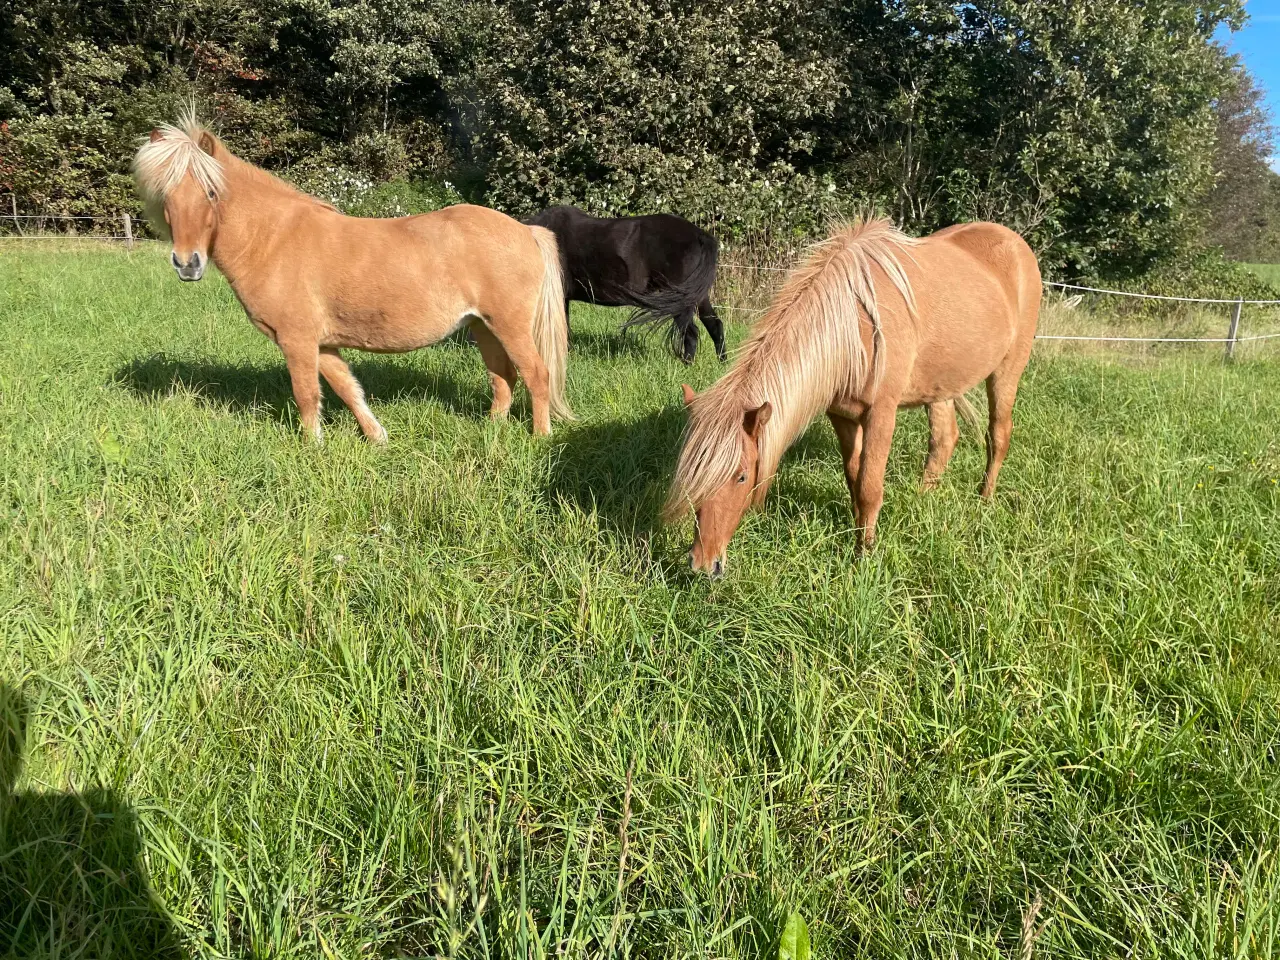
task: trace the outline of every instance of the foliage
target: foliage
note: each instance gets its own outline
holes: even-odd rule
[[[1280,263],[1256,263],[1244,265],[1247,269],[1263,279],[1274,290],[1280,291]]]
[[[1207,230],[1209,239],[1237,260],[1280,260],[1280,175],[1270,168],[1269,159],[1277,151],[1276,135],[1265,107],[1262,90],[1244,69],[1237,66],[1232,87],[1216,101],[1217,140],[1214,164],[1216,181],[1205,200],[1209,216]]]
[[[440,183],[401,180],[378,183],[356,170],[346,167],[330,167],[316,168],[311,166],[293,170],[292,179],[300,188],[351,215],[367,217],[396,217],[429,212],[463,200],[455,187],[447,181]]]
[[[53,0],[15,0],[0,20],[0,183],[30,209],[113,212],[131,206],[125,174],[134,139],[186,97],[196,94],[221,133],[249,159],[304,181],[330,166],[377,181],[451,181],[462,194],[521,215],[551,202],[572,201],[612,215],[671,209],[714,228],[725,240],[793,241],[822,232],[831,217],[879,206],[919,233],[969,218],[999,219],[1030,237],[1049,273],[1126,279],[1191,249],[1213,209],[1241,206],[1203,199],[1218,177],[1217,197],[1232,193],[1236,167],[1225,162],[1231,98],[1248,97],[1240,68],[1212,39],[1216,29],[1242,23],[1241,0],[1047,4],[1025,0],[956,4],[941,0],[643,0],[627,4],[580,0],[84,0],[74,10]]]
[[[1036,959],[1272,957],[1280,953],[1280,864],[1276,858],[1280,600],[1280,406],[1266,401],[1280,374],[1274,347],[1254,347],[1226,366],[1219,346],[1155,363],[1035,355],[1018,397],[1012,449],[993,504],[974,495],[985,461],[980,444],[965,440],[938,491],[917,489],[928,433],[919,410],[899,415],[879,549],[857,558],[837,442],[821,423],[785,462],[766,509],[745,519],[721,582],[690,579],[684,559],[690,528],[652,529],[683,424],[679,383],[702,388],[723,371],[708,355],[686,370],[656,344],[617,336],[618,311],[575,310],[569,392],[581,419],[548,441],[530,436],[524,399],[507,425],[487,422],[488,376],[474,346],[453,343],[405,357],[350,356],[391,441],[371,449],[336,400],[323,449],[300,438],[283,361],[217,276],[180,285],[160,250],[57,252],[17,244],[0,255],[0,409],[7,426],[0,434],[0,675],[29,705],[19,809],[41,815],[0,820],[0,940],[19,957],[156,957],[166,927],[189,957],[774,957],[788,912],[801,906],[820,958],[1017,957],[1026,905],[1044,893]]]
[[[1280,299],[1280,289],[1240,263],[1227,259],[1219,249],[1213,248],[1191,251],[1175,259],[1162,263],[1135,282],[1121,285],[1135,291],[1164,296],[1219,299],[1274,300]]]
[[[783,930],[778,953],[778,960],[811,960],[810,937],[807,925],[801,914],[797,911],[791,914]]]

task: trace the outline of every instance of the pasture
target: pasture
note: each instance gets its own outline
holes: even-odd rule
[[[619,313],[574,307],[567,396],[581,419],[534,438],[523,392],[508,423],[489,423],[486,371],[474,346],[454,341],[407,357],[348,356],[390,438],[385,449],[366,446],[350,413],[326,393],[326,445],[302,437],[280,352],[250,325],[222,279],[179,285],[159,248],[46,250],[32,244],[0,249],[0,458],[5,533],[0,558],[0,701],[23,737],[0,737],[0,954],[49,957],[772,957],[793,909],[809,920],[817,957],[1258,957],[1280,951],[1280,403],[1280,352],[1256,349],[1227,366],[1216,348],[1129,355],[1036,348],[1015,408],[1013,444],[994,504],[975,496],[985,457],[970,428],[937,492],[918,491],[927,434],[922,413],[900,417],[876,552],[858,559],[835,436],[819,422],[786,459],[765,511],[748,517],[731,548],[730,576],[713,583],[686,572],[690,528],[654,526],[683,424],[680,382],[702,389],[722,372],[709,349],[687,370],[653,340],[618,335]]]
[[[1280,287],[1280,264],[1245,264],[1249,269],[1273,286]]]

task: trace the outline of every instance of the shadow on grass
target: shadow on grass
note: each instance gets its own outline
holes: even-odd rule
[[[672,404],[659,410],[644,412],[632,418],[601,422],[576,423],[557,426],[558,454],[552,470],[548,493],[551,498],[569,501],[588,513],[593,512],[614,531],[630,536],[645,536],[661,524],[659,514],[677,458],[688,415],[680,404]],[[830,431],[823,420],[800,437],[787,454],[787,460],[832,461],[833,488],[846,498],[834,437],[822,434]],[[830,500],[830,492],[812,493],[816,501]]]
[[[623,330],[608,332],[600,332],[588,330],[573,331],[570,336],[570,345],[572,352],[602,360],[612,360],[622,358],[649,358],[654,349],[666,349],[662,340],[642,332]]]
[[[140,845],[134,813],[113,791],[100,788],[71,793],[14,792],[23,759],[27,709],[22,693],[0,681],[0,953],[7,957],[56,956],[132,958],[155,960],[184,957],[175,926],[149,889],[140,860]]]
[[[205,403],[240,411],[263,412],[284,423],[297,418],[288,372],[283,362],[270,365],[179,359],[161,353],[133,360],[116,370],[110,382],[125,386],[140,397],[151,399],[166,397],[176,389],[187,390]],[[351,369],[364,388],[376,417],[378,401],[421,400],[437,401],[457,415],[472,417],[484,416],[490,403],[486,387],[456,379],[452,374],[439,371],[426,371],[392,358],[376,357],[353,359]],[[326,408],[333,412],[342,408],[342,401],[326,388]]]
[[[570,502],[589,514],[594,511],[603,523],[624,536],[646,536],[659,525],[659,512],[673,468],[686,419],[684,410],[674,405],[623,420],[566,424],[558,427],[557,452],[547,492],[550,499]]]

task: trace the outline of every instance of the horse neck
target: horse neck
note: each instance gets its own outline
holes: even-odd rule
[[[758,465],[759,479],[766,481],[772,478],[783,455],[816,417],[831,406],[839,389],[834,377],[809,360],[824,348],[810,330],[801,327],[793,331],[782,332],[777,345],[769,343],[767,334],[746,346],[742,358],[709,392],[724,391],[725,404],[732,409],[751,409],[768,400],[772,408],[771,418],[762,431]],[[778,319],[785,323],[789,318],[784,315]],[[739,420],[732,425],[737,430]]]
[[[227,186],[225,196],[220,202],[218,229],[210,251],[212,259],[234,288],[242,280],[251,263],[262,263],[258,253],[277,231],[284,207],[307,200],[268,174],[237,158],[232,157],[223,163]]]

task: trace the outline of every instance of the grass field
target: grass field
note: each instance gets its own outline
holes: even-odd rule
[[[1280,289],[1280,264],[1246,264],[1245,266],[1271,285]]]
[[[744,522],[722,582],[690,578],[683,558],[691,530],[653,526],[682,425],[678,384],[709,385],[721,371],[707,352],[687,371],[651,343],[616,336],[617,314],[575,310],[569,393],[581,419],[548,441],[530,436],[527,401],[508,424],[486,422],[487,382],[475,348],[454,342],[408,357],[358,357],[355,366],[391,439],[382,450],[361,443],[353,418],[332,398],[323,449],[300,437],[280,355],[248,322],[220,278],[180,285],[157,250],[53,252],[30,247],[0,250],[0,466],[4,536],[0,559],[0,701],[12,732],[0,738],[0,955],[28,957],[774,957],[785,918],[796,909],[810,922],[817,957],[1264,957],[1280,952],[1280,362],[1274,349],[1225,366],[1216,349],[1138,361],[1058,352],[1032,358],[1015,415],[1014,444],[994,504],[976,497],[984,453],[966,440],[938,492],[917,490],[927,435],[919,412],[902,415],[876,553],[858,560],[834,436],[819,424],[786,460],[767,509]]]

